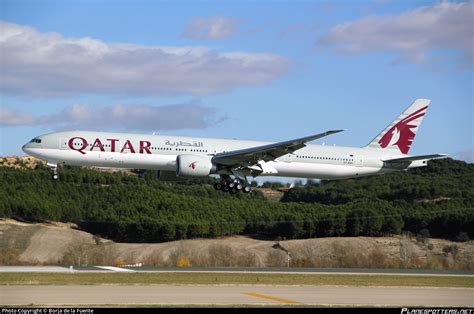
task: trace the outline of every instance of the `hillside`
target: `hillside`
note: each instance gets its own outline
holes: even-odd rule
[[[73,224],[55,223],[41,223],[29,224],[3,218],[0,222],[0,249],[3,253],[0,259],[0,265],[10,264],[85,265],[118,265],[142,263],[146,266],[241,266],[264,267],[287,267],[287,256],[283,251],[273,248],[275,242],[259,240],[241,236],[226,237],[215,239],[198,239],[149,244],[145,243],[115,243],[76,229]],[[474,241],[459,243],[438,239],[420,239],[405,237],[347,237],[281,241],[280,245],[289,250],[292,258],[290,263],[291,267],[363,267],[384,268],[391,267],[445,269],[474,269]]]
[[[16,156],[8,156],[6,157],[0,157],[0,166],[9,167],[11,167],[17,169],[34,169],[37,165],[42,164],[44,166],[45,162],[30,156],[20,156],[22,157]]]
[[[269,201],[260,191],[232,196],[214,190],[209,183],[210,179],[175,182],[163,182],[158,180],[153,172],[145,171],[132,175],[120,172],[112,173],[85,168],[71,167],[60,168],[60,181],[51,181],[51,172],[39,162],[33,167],[21,166],[21,161],[13,161],[14,167],[0,166],[0,217],[17,219],[34,222],[51,221],[71,222],[77,224],[82,230],[121,242],[163,242],[199,238],[211,238],[235,235],[250,235],[256,238],[277,239],[297,239],[342,236],[391,236],[409,232],[416,235],[464,241],[474,237],[474,165],[448,159],[434,161],[426,168],[372,177],[312,184],[286,192],[280,202],[274,197]]]
[[[399,172],[378,176],[371,176],[358,179],[334,181],[324,181],[320,184],[310,183],[303,187],[297,187],[285,194],[282,201],[287,202],[299,202],[331,204],[344,204],[361,200],[382,200],[400,203],[429,202],[438,202],[453,199],[461,199],[471,204],[474,202],[474,165],[450,159],[441,159],[429,162],[429,167],[411,169],[407,171]]]

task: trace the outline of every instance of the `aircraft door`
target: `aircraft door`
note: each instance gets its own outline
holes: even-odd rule
[[[60,141],[59,146],[61,150],[66,150],[67,148],[67,139],[65,138],[61,138]]]
[[[281,160],[285,162],[292,162],[294,157],[295,156],[291,153],[290,153],[288,154],[287,154],[281,157]]]

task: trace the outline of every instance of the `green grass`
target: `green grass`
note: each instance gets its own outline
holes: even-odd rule
[[[463,287],[474,288],[474,277],[450,276],[430,276],[418,275],[414,276],[380,275],[369,275],[303,274],[246,274],[240,273],[236,274],[226,273],[71,273],[3,273],[0,277],[0,285],[98,285],[105,284],[126,285],[141,284],[145,285],[156,284],[185,284],[193,285],[198,284],[202,285],[235,284],[288,285],[334,285],[357,286],[400,286],[423,287]]]

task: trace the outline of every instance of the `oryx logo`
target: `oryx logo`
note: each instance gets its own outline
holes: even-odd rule
[[[419,118],[423,117],[428,106],[426,106],[412,113],[403,119],[398,122],[386,132],[378,142],[382,148],[384,148],[396,145],[403,154],[407,154],[410,148],[414,138],[416,134],[416,130],[411,130],[419,127],[419,122],[415,122],[413,125],[409,123]]]
[[[188,166],[194,170],[197,166],[197,164],[196,166],[197,161],[193,162]]]

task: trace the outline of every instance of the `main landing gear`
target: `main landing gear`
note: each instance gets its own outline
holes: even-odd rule
[[[236,179],[226,180],[224,179],[220,182],[218,182],[214,184],[214,188],[215,190],[219,190],[223,192],[228,192],[231,194],[236,194],[240,192],[246,193],[250,193],[251,191],[251,186],[243,180],[242,180],[238,178],[234,178]]]

